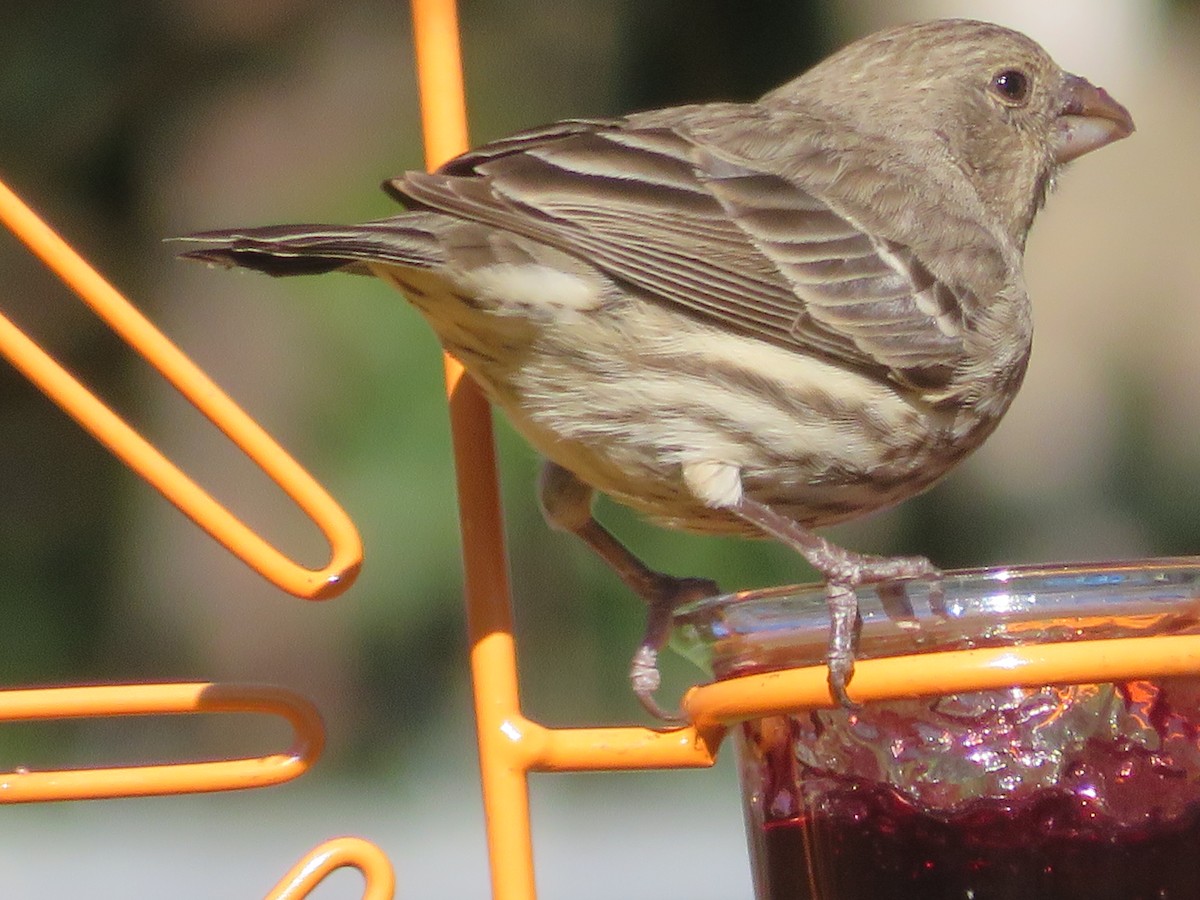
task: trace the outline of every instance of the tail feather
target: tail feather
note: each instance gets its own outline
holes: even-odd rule
[[[411,214],[352,226],[310,225],[277,225],[252,228],[227,229],[197,233],[177,240],[208,244],[204,247],[180,253],[181,258],[198,260],[230,267],[243,267],[274,276],[318,274],[338,270],[367,273],[366,262],[381,262],[420,268],[431,268],[444,264],[444,253],[436,235],[435,223],[427,215]]]

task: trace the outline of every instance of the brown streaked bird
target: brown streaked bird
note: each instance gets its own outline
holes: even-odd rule
[[[865,556],[832,544],[811,530],[890,507],[934,484],[991,433],[1021,385],[1031,347],[1031,314],[1021,266],[1027,233],[1062,164],[1133,133],[1130,114],[1101,89],[1063,70],[1030,38],[1000,26],[967,20],[942,20],[890,29],[856,42],[755,102],[690,105],[607,119],[570,120],[520,133],[466,153],[431,173],[409,172],[384,186],[409,211],[383,220],[353,226],[286,225],[213,231],[193,236],[208,245],[185,256],[280,275],[344,271],[378,276],[401,291],[523,436],[546,458],[538,489],[548,524],[580,536],[649,607],[647,632],[630,671],[636,694],[654,714],[658,656],[675,605],[717,591],[706,579],[677,578],[649,569],[591,516],[596,490],[661,525],[693,532],[775,538],[797,551],[825,577],[832,622],[828,658],[831,693],[845,705],[859,620],[855,586],[890,579],[938,576],[927,559]]]

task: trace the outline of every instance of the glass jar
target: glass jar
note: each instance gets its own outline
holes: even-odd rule
[[[943,695],[876,701],[856,710],[818,709],[745,721],[734,729],[758,900],[986,900],[990,898],[1124,900],[1200,897],[1200,672],[1195,676],[956,692],[951,671]],[[1100,655],[1107,641],[1120,638],[1200,634],[1200,560],[1151,560],[1125,564],[1023,568],[947,573],[938,590],[925,580],[859,589],[863,620],[858,660],[1092,640]],[[701,601],[677,612],[674,645],[721,679],[824,663],[829,617],[820,585],[747,592]]]

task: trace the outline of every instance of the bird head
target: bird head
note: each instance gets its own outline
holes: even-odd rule
[[[1135,128],[1127,109],[1082,77],[1064,71],[1036,42],[1016,31],[992,24],[967,20],[938,20],[882,31],[844,48],[793,82],[767,95],[762,102],[784,99],[838,120],[918,166],[936,170],[947,157],[960,170],[999,226],[1020,246],[1061,165],[1131,134]]]

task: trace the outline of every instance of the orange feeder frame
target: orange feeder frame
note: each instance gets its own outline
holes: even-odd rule
[[[831,705],[824,666],[750,676],[690,689],[682,705],[692,724],[667,731],[639,727],[549,728],[525,718],[520,709],[515,648],[490,411],[484,397],[453,358],[444,360],[462,531],[469,638],[493,899],[534,900],[535,891],[527,773],[710,767],[728,727],[741,720]],[[320,528],[330,543],[330,561],[315,571],[295,563],[248,528],[110,410],[1,314],[0,352],[67,413],[232,553],[283,590],[310,601],[332,598],[351,585],[361,565],[362,545],[352,522],[331,497],[252,420],[7,188],[0,183],[0,220],[122,337],[272,478]],[[200,683],[0,691],[0,721],[80,717],[246,712],[280,715],[291,724],[297,737],[285,752],[238,760],[54,772],[19,771],[0,776],[0,803],[213,791],[280,783],[304,773],[320,754],[324,739],[318,714],[307,700],[278,688]],[[1141,638],[966,651],[859,662],[851,692],[856,700],[867,701],[1017,685],[1116,681],[1200,672],[1200,636]],[[412,0],[427,165],[434,167],[468,148],[455,0]],[[363,872],[367,900],[393,897],[396,876],[382,851],[366,841],[343,836],[312,849],[273,889],[267,900],[293,900],[306,896],[334,869],[351,865]]]

